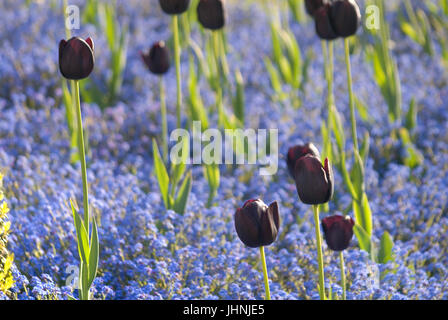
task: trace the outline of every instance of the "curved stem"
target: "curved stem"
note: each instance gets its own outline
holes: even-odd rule
[[[357,134],[356,123],[355,112],[354,97],[352,85],[352,80],[350,60],[349,43],[349,39],[345,37],[344,41],[345,53],[345,58],[347,73],[347,82],[349,93],[350,116],[351,120],[352,137],[354,149],[356,151],[359,153]]]
[[[340,251],[339,254],[340,261],[341,283],[342,288],[343,292],[343,300],[346,300],[346,285],[345,272],[344,259],[343,255],[343,251]]]
[[[163,77],[161,76],[159,77],[160,97],[161,116],[162,120],[162,148],[163,158],[166,163],[168,160],[168,140],[167,117],[166,105],[165,96],[165,91]]]
[[[314,220],[315,226],[316,239],[317,247],[318,259],[319,281],[319,291],[320,299],[322,300],[326,300],[325,293],[325,288],[324,271],[323,262],[322,243],[320,231],[319,212],[319,206],[317,205],[313,205]]]
[[[78,148],[79,156],[81,163],[82,176],[83,188],[83,197],[84,219],[84,223],[88,236],[89,234],[89,215],[88,192],[87,173],[86,169],[85,148],[83,132],[82,118],[80,100],[79,85],[79,81],[74,81],[75,94],[75,98],[77,117],[78,141]]]
[[[173,35],[174,45],[174,55],[176,71],[177,93],[176,115],[177,117],[177,127],[180,128],[181,124],[181,106],[182,98],[181,77],[180,54],[179,34],[178,19],[178,15],[173,15],[172,22]]]
[[[262,245],[260,248],[260,253],[263,270],[264,280],[264,284],[265,288],[266,296],[265,300],[271,300],[270,293],[269,282],[267,268],[266,262],[265,255],[264,247]]]

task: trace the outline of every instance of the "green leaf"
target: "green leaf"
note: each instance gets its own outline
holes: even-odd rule
[[[359,245],[361,250],[363,250],[369,253],[371,253],[372,249],[372,244],[370,236],[367,233],[361,226],[356,223],[358,222],[356,222],[353,230],[358,240]]]
[[[410,131],[411,131],[416,127],[417,121],[417,111],[418,113],[416,102],[414,96],[411,100],[409,107],[409,109],[406,115],[405,123],[405,127]]]
[[[367,105],[356,96],[355,97],[355,105],[357,109],[358,113],[363,121],[368,122],[370,121],[370,118]]]
[[[86,229],[82,220],[74,207],[72,200],[70,198],[70,203],[74,220],[77,237],[78,248],[80,259],[81,257],[82,262],[84,262],[88,261],[89,257],[89,248],[88,237]]]
[[[244,81],[241,73],[238,69],[235,73],[236,94],[233,100],[233,105],[234,113],[238,120],[243,124],[244,124],[245,116],[245,104],[244,85]]]
[[[187,175],[182,184],[177,194],[177,197],[174,204],[173,209],[176,212],[180,214],[184,214],[188,199],[192,186],[192,177],[191,170]]]
[[[331,114],[330,116],[334,134],[338,148],[341,153],[344,152],[345,148],[345,138],[344,129],[339,113],[335,107],[331,105]]]
[[[361,157],[355,149],[354,151],[354,164],[351,173],[351,180],[355,189],[356,194],[358,199],[361,199],[361,197],[364,192],[364,165],[362,160]]]
[[[380,244],[380,246],[378,254],[378,263],[384,264],[388,262],[393,260],[393,255],[392,257],[393,250],[393,246],[394,244],[392,238],[389,233],[385,231],[382,236]]]
[[[153,146],[154,166],[155,172],[158,183],[163,200],[166,208],[169,208],[169,201],[168,197],[169,191],[169,177],[166,169],[160,154],[159,149],[154,138],[153,140]]]
[[[364,137],[361,148],[360,153],[360,155],[364,163],[366,163],[368,158],[370,145],[370,136],[368,132],[369,131],[366,131]]]
[[[99,245],[98,234],[96,220],[93,216],[92,221],[93,219],[93,225],[91,237],[89,261],[88,267],[89,269],[89,277],[88,286],[90,287],[92,284],[96,276],[98,267],[99,255]]]
[[[219,166],[216,164],[212,164],[208,165],[204,165],[204,171],[206,179],[209,185],[210,190],[216,190],[219,188],[220,182],[220,173]]]

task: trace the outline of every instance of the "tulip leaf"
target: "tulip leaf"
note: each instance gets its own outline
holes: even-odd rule
[[[177,194],[177,197],[174,203],[173,208],[174,211],[180,214],[184,214],[188,200],[189,195],[192,187],[192,177],[191,170],[187,175],[182,184]]]
[[[77,238],[79,255],[81,259],[82,263],[88,261],[89,257],[89,248],[88,237],[86,229],[83,222],[80,217],[74,206],[74,205],[71,199],[70,203],[74,220]]]
[[[359,245],[360,249],[365,251],[371,254],[372,248],[372,242],[370,237],[364,229],[359,225],[355,222],[355,224],[353,230],[358,240]]]
[[[190,110],[191,121],[200,121],[203,130],[208,129],[208,120],[207,113],[204,106],[200,93],[198,83],[198,76],[196,73],[194,65],[194,59],[190,55],[189,73],[189,77],[188,86],[189,92],[188,103]]]
[[[417,123],[417,116],[418,110],[416,102],[414,97],[413,96],[409,105],[409,109],[406,115],[405,123],[405,127],[410,131],[411,131],[416,127]]]
[[[153,147],[154,167],[156,176],[161,193],[164,203],[166,208],[169,208],[169,201],[168,197],[169,193],[169,177],[162,159],[155,139],[153,139]]]
[[[354,164],[351,173],[351,180],[356,192],[358,200],[362,198],[361,197],[364,192],[364,165],[360,155],[359,154],[357,150],[354,150]]]
[[[89,270],[89,277],[88,286],[89,288],[92,284],[96,276],[98,267],[99,255],[99,245],[98,234],[96,220],[93,216],[92,230],[90,248],[89,262],[88,266]]]
[[[372,215],[370,207],[367,196],[364,192],[363,192],[361,201],[355,200],[354,199],[352,203],[355,219],[357,224],[362,227],[369,236],[370,237],[372,233]]]
[[[363,163],[366,163],[368,158],[370,145],[370,136],[368,131],[366,131],[364,137],[361,147],[360,154],[361,158],[363,161]]]
[[[391,236],[386,230],[381,237],[380,246],[378,254],[378,263],[384,264],[388,262],[393,260],[393,246],[394,244]]]
[[[238,69],[235,73],[236,92],[235,96],[233,100],[233,105],[234,113],[237,118],[240,122],[242,124],[244,124],[245,118],[245,104],[244,85],[244,81],[241,73]]]

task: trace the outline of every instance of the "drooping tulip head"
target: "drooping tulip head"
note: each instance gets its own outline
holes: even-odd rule
[[[328,40],[335,40],[338,36],[333,26],[330,17],[331,4],[325,4],[325,5],[316,10],[314,15],[316,32],[321,39]]]
[[[59,44],[59,68],[61,73],[66,79],[75,80],[80,80],[88,77],[94,68],[94,45],[91,37],[84,40],[78,37],[73,37],[67,41],[62,39]]]
[[[305,7],[307,12],[310,16],[314,17],[315,12],[327,2],[323,0],[305,0]]]
[[[225,24],[225,16],[224,5],[222,0],[200,0],[197,9],[197,13],[198,19],[202,26],[207,29],[213,30],[217,30],[223,28]]]
[[[360,9],[358,5],[355,0],[338,0],[331,3],[330,14],[330,18],[333,29],[338,36],[343,37],[348,37],[354,35],[357,31],[361,23],[361,16]]]
[[[169,69],[170,65],[170,61],[169,52],[163,40],[158,42],[154,43],[149,52],[141,52],[141,56],[144,62],[150,71],[155,74],[160,75],[165,74]]]
[[[294,169],[296,161],[302,157],[308,154],[310,154],[319,158],[320,158],[320,155],[318,150],[314,144],[310,143],[306,143],[305,145],[297,145],[290,148],[289,148],[286,159],[287,161],[288,170],[292,178],[294,178]]]
[[[276,240],[280,223],[278,205],[276,201],[267,206],[261,199],[256,199],[254,200],[249,200],[245,202],[242,208],[238,208],[234,216],[235,228],[238,236],[245,245],[252,248],[270,245]]]
[[[294,174],[297,190],[299,197],[303,203],[311,205],[323,204],[327,202],[332,198],[334,189],[333,182],[334,181],[332,169],[327,158],[325,159],[324,166],[318,157],[309,154],[302,157],[296,161],[294,169]]]
[[[159,0],[159,3],[162,9],[166,14],[172,15],[181,14],[188,10],[190,0]]]
[[[348,247],[353,236],[353,232],[354,222],[352,218],[348,216],[333,215],[322,219],[322,226],[326,242],[329,248],[334,251],[340,251],[344,250]]]

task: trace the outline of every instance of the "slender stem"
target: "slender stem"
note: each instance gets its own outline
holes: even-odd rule
[[[84,223],[88,236],[89,234],[89,214],[88,193],[87,172],[86,168],[85,149],[84,138],[83,133],[82,118],[80,100],[79,85],[79,81],[74,81],[75,93],[75,97],[77,116],[78,141],[78,148],[79,156],[81,163],[82,176],[83,188],[83,197],[84,219]]]
[[[322,300],[326,300],[325,293],[325,287],[324,272],[323,261],[322,244],[320,231],[319,212],[319,206],[317,205],[313,205],[314,220],[315,226],[316,239],[317,247],[318,258],[319,280],[319,289],[320,299]]]
[[[163,77],[161,76],[159,77],[160,95],[160,105],[161,109],[162,127],[162,146],[163,158],[166,163],[168,160],[168,140],[167,117],[166,103],[165,96],[165,91]]]
[[[352,80],[350,60],[349,43],[349,38],[345,38],[344,41],[345,53],[345,57],[347,72],[347,82],[349,93],[350,116],[351,120],[352,137],[354,148],[355,151],[359,152],[357,134],[356,123],[355,112],[354,97],[352,85]]]
[[[178,15],[173,15],[172,22],[173,33],[174,43],[174,55],[176,70],[177,93],[177,102],[176,109],[177,123],[177,127],[180,128],[181,124],[181,108],[182,98],[181,77],[180,54],[179,34],[178,19]]]
[[[270,293],[269,282],[267,268],[265,256],[264,246],[261,246],[260,249],[261,260],[263,269],[264,281],[266,295],[265,300],[271,300]]]
[[[216,85],[216,100],[218,112],[218,120],[219,124],[225,127],[224,118],[223,99],[222,95],[221,78],[220,56],[219,45],[219,35],[218,31],[212,31],[213,50],[216,67],[216,73],[215,78],[216,82],[215,87]]]
[[[339,254],[340,261],[341,283],[342,288],[343,292],[343,300],[346,300],[346,285],[345,272],[344,259],[343,255],[343,251],[340,251]]]

